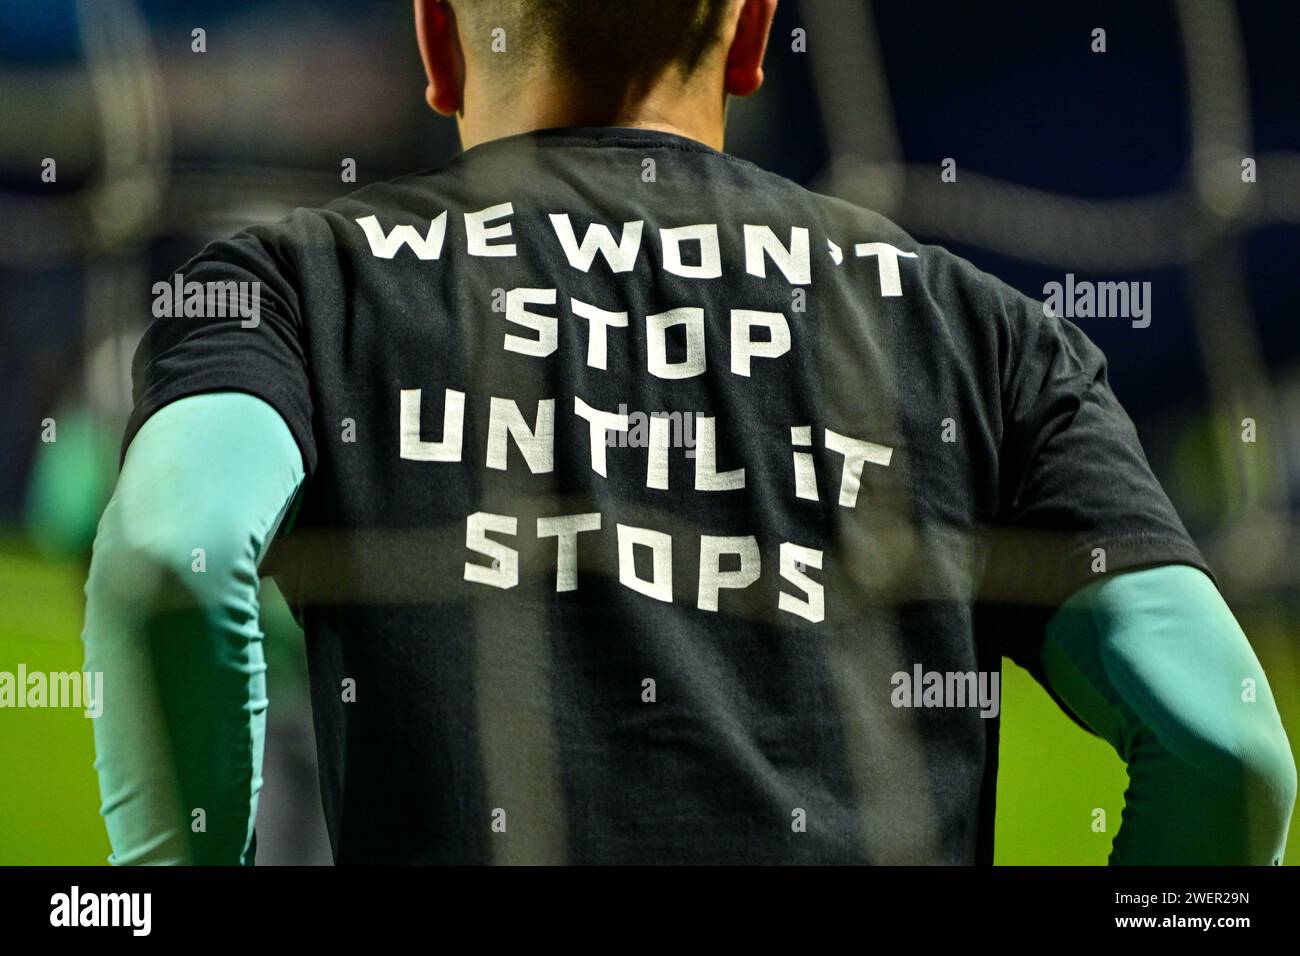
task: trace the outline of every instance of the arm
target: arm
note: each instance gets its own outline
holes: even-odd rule
[[[258,566],[304,476],[300,451],[281,417],[261,399],[227,391],[173,401],[149,417],[132,440],[114,494],[100,521],[86,590],[85,669],[104,673],[104,708],[94,723],[97,771],[114,864],[251,863],[267,701],[257,604]]]
[[[1112,864],[1279,864],[1296,795],[1296,768],[1267,680],[1244,634],[1209,578],[1194,567],[1170,565],[1109,577],[1082,589],[1063,605],[1049,624],[1041,659],[1051,687],[1085,723],[1117,750],[1129,772],[1122,826],[1114,841]],[[1247,692],[1247,679],[1253,682],[1253,700]]]

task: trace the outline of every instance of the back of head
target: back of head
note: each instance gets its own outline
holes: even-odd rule
[[[521,72],[536,68],[563,75],[572,83],[627,87],[648,84],[674,67],[682,78],[690,76],[722,38],[726,15],[734,0],[480,0],[452,1],[462,21],[462,31],[487,38],[496,30],[503,30],[506,43],[502,66]]]

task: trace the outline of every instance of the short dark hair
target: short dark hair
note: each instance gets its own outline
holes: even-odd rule
[[[510,54],[518,52],[525,58],[541,55],[552,68],[563,70],[583,82],[648,81],[670,66],[676,66],[684,77],[691,74],[721,35],[724,15],[733,0],[460,0],[452,5],[467,23],[462,25],[488,42],[492,30],[499,27],[505,29],[507,62],[521,60]]]

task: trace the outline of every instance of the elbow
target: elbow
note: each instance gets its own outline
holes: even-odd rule
[[[1245,863],[1280,864],[1297,794],[1297,770],[1286,733],[1274,711],[1272,718],[1252,728],[1219,752],[1214,775],[1229,795],[1224,815],[1236,816],[1237,828],[1245,845]]]
[[[1263,744],[1254,750],[1240,773],[1253,821],[1258,821],[1259,836],[1262,842],[1273,847],[1268,862],[1280,864],[1297,795],[1297,769],[1286,734],[1279,721]]]
[[[256,571],[250,560],[246,569],[240,558],[246,549],[233,535],[198,531],[189,522],[135,522],[129,526],[110,511],[105,515],[94,544],[86,591],[88,612],[94,609],[110,612],[116,617],[154,616],[162,612],[204,609],[215,605],[243,576],[255,590]]]

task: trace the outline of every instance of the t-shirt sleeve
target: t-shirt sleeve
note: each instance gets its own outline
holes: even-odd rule
[[[1108,574],[1165,564],[1187,564],[1213,575],[1151,469],[1133,425],[1107,381],[1105,357],[1078,327],[1063,318],[1045,316],[1042,305],[1008,288],[1002,294],[1003,329],[1001,382],[1002,443],[999,452],[1001,514],[992,535],[991,588],[1000,602],[1026,604],[1025,616],[1040,623],[1074,592]],[[1036,627],[1028,648],[1036,647],[1041,631]]]
[[[135,352],[132,369],[134,407],[123,439],[122,456],[144,421],[165,405],[190,395],[220,391],[242,392],[258,397],[273,407],[285,421],[299,447],[308,476],[318,461],[312,426],[313,412],[296,275],[291,262],[278,247],[273,227],[258,227],[212,243],[169,279],[154,286],[154,318]]]

